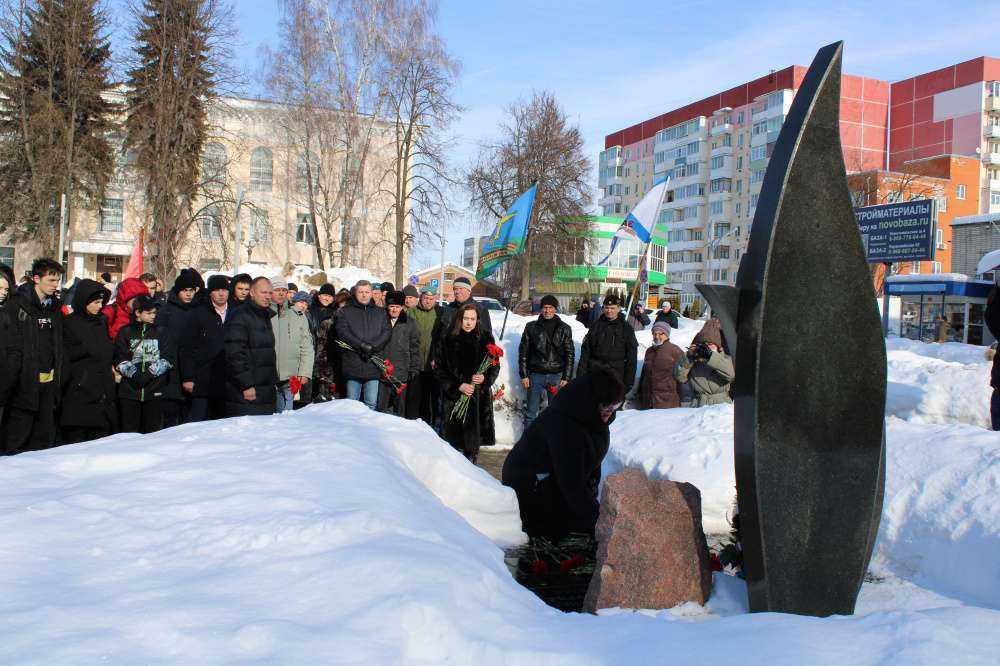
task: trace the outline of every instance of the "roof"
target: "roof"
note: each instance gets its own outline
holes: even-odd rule
[[[951,226],[979,224],[996,224],[1000,225],[1000,213],[994,213],[992,214],[955,217],[951,222]]]

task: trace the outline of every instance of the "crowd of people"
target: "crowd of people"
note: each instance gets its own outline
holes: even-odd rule
[[[460,277],[453,281],[454,301],[439,305],[434,291],[362,281],[339,291],[330,283],[306,293],[283,277],[213,274],[206,280],[193,268],[182,269],[167,292],[158,276],[148,273],[113,286],[108,275],[77,281],[61,292],[63,268],[56,261],[38,258],[20,286],[6,266],[0,266],[0,412],[3,451],[6,455],[95,439],[118,432],[148,433],[183,423],[226,417],[280,413],[311,403],[343,398],[362,402],[371,409],[429,423],[448,443],[474,462],[481,447],[495,444],[493,392],[503,351],[496,344],[488,309],[472,297],[470,280]],[[559,302],[550,294],[541,299],[540,315],[523,328],[516,365],[527,399],[524,414],[526,429],[504,467],[503,480],[517,491],[528,533],[547,534],[593,524],[597,509],[595,484],[608,443],[608,426],[636,383],[637,332],[650,323],[641,306],[625,316],[620,298],[610,293],[600,305],[585,303],[575,316],[588,328],[577,359],[571,328],[558,314]],[[633,398],[641,409],[708,405],[728,401],[733,370],[716,320],[709,320],[686,352],[669,342],[679,320],[666,300],[657,315]]]

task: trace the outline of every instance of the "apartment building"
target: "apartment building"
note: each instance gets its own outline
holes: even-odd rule
[[[650,254],[649,264],[667,275],[664,291],[678,289],[682,306],[698,298],[694,282],[733,283],[745,247],[764,176],[776,139],[807,68],[793,65],[608,135],[598,159],[601,214],[626,215],[656,178],[669,174],[672,186],[658,220],[669,237],[663,266]],[[985,57],[896,83],[846,74],[842,77],[840,130],[845,167],[849,173],[867,173],[892,167],[899,174],[949,179],[954,173],[959,179],[949,185],[934,181],[930,189],[942,191],[938,209],[943,214],[950,206],[990,213],[1000,198],[1000,60]],[[949,262],[950,227],[941,223],[945,255],[941,265]],[[907,268],[929,272],[941,268],[932,262]],[[931,158],[952,154],[972,159],[927,161]],[[958,199],[959,185],[965,199]]]
[[[177,255],[179,264],[205,270],[229,270],[235,264],[314,266],[318,265],[308,202],[308,173],[313,173],[314,199],[320,199],[319,231],[321,246],[339,253],[345,244],[350,264],[365,267],[377,275],[389,277],[395,272],[391,225],[383,224],[390,204],[385,195],[377,195],[379,177],[390,167],[393,156],[389,127],[377,124],[375,141],[366,161],[361,195],[350,212],[330,205],[347,157],[337,150],[306,152],[286,129],[288,109],[274,102],[222,97],[211,109],[209,121],[211,132],[204,149],[201,167],[203,181],[211,183],[194,205],[195,219]],[[122,136],[116,136],[119,158],[115,173],[98,210],[73,209],[65,243],[68,279],[96,276],[107,270],[116,282],[125,270],[141,228],[146,224],[142,183],[131,168],[131,154],[120,150]],[[0,260],[13,266],[18,276],[28,268],[35,257],[50,253],[30,242],[14,244],[0,236]],[[338,256],[324,256],[325,266],[337,265]],[[237,224],[235,200],[242,194],[242,204]],[[146,245],[146,256],[156,253],[155,243]],[[307,159],[315,168],[306,170]]]

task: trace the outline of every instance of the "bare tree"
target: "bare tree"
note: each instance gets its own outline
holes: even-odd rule
[[[580,243],[581,219],[591,200],[591,163],[584,151],[584,141],[578,128],[572,125],[551,91],[535,92],[530,100],[519,102],[508,107],[498,141],[481,146],[478,157],[466,176],[466,183],[473,207],[485,218],[499,218],[518,196],[534,183],[538,184],[533,214],[520,264],[506,269],[506,286],[512,292],[519,278],[521,298],[528,298],[532,270],[551,270],[558,253]],[[535,247],[546,248],[536,254]]]
[[[376,195],[385,194],[390,202],[386,212],[385,222],[392,224],[394,231],[391,242],[394,252],[395,284],[403,284],[405,257],[418,234],[426,237],[434,224],[444,216],[453,213],[448,203],[447,187],[456,183],[448,168],[447,155],[451,145],[443,136],[443,132],[461,110],[453,99],[453,91],[459,69],[458,63],[450,57],[441,39],[433,33],[434,7],[423,0],[397,3],[392,23],[394,29],[390,43],[391,81],[386,112],[391,134],[389,145],[392,155],[379,179]]]

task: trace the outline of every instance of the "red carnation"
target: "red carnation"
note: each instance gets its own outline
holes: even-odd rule
[[[396,395],[401,397],[403,393],[406,385],[402,385],[396,389]]]
[[[547,389],[550,394],[554,395],[556,394],[558,390],[555,386],[551,385],[547,385]]]
[[[710,553],[710,563],[712,571],[723,571],[723,566],[719,557],[718,553]]]
[[[532,563],[531,568],[531,572],[535,575],[540,576],[549,573],[549,567],[547,563],[541,560],[537,560]]]
[[[567,573],[580,566],[583,564],[583,559],[581,555],[577,554],[570,558],[559,562],[560,573]]]
[[[497,366],[499,365],[499,361],[497,358],[493,358],[491,362],[492,367],[493,366]]]
[[[503,357],[504,353],[503,349],[496,345],[491,343],[486,346],[487,351],[488,355],[495,359]]]

